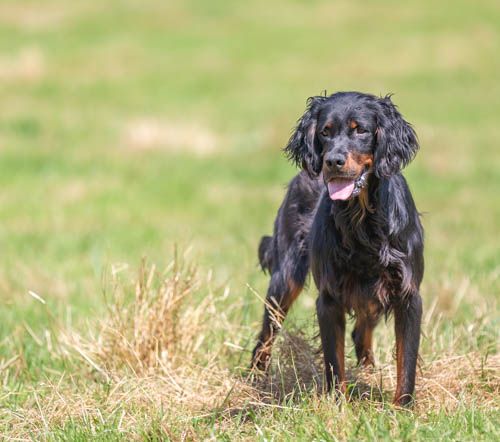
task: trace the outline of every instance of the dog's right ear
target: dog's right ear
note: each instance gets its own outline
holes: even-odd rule
[[[302,167],[312,177],[318,176],[322,168],[322,163],[321,146],[318,138],[316,134],[316,127],[320,106],[326,98],[321,96],[310,97],[307,101],[307,107],[305,113],[298,121],[295,131],[291,136],[284,150],[289,160],[293,161],[296,165]]]

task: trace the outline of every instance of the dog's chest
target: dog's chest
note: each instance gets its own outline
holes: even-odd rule
[[[380,230],[374,217],[368,217],[358,224],[350,224],[332,229],[334,246],[332,263],[334,267],[338,267],[344,272],[353,274],[361,280],[367,279],[371,279],[379,274],[382,270],[380,263],[380,258],[384,236],[380,234]]]
[[[335,223],[329,223],[323,232],[324,240],[316,243],[316,250],[311,251],[316,257],[317,263],[322,261],[323,265],[316,266],[316,271],[322,274],[316,279],[325,283],[325,290],[339,298],[347,310],[356,311],[362,310],[369,304],[373,303],[377,305],[385,304],[390,294],[395,290],[393,273],[390,267],[384,266],[381,259],[385,235],[381,232],[380,224],[375,216],[368,216],[362,222],[355,224],[342,224],[342,218],[337,218]]]

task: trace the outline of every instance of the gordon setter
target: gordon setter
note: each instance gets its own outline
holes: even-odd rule
[[[356,92],[341,92],[328,96],[309,97],[307,108],[284,150],[289,158],[303,169],[290,183],[284,200],[276,217],[273,236],[263,236],[259,246],[259,259],[262,267],[271,274],[262,328],[253,354],[252,367],[266,371],[269,364],[272,342],[287,312],[303,288],[310,267],[318,291],[317,310],[325,368],[327,389],[346,393],[344,357],[346,314],[353,314],[356,320],[352,335],[359,365],[373,365],[372,332],[382,315],[393,313],[395,322],[397,373],[397,385],[393,402],[399,406],[412,403],[420,336],[422,305],[419,288],[424,272],[423,249],[423,229],[411,193],[401,171],[413,158],[419,147],[417,137],[411,125],[404,120],[389,96],[383,98]]]

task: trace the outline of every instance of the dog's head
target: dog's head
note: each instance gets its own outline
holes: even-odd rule
[[[332,199],[348,200],[357,196],[366,184],[368,176],[372,172],[379,178],[388,177],[397,173],[412,160],[418,148],[418,142],[415,132],[409,123],[404,120],[389,96],[382,98],[356,92],[340,92],[327,97],[319,96],[309,98],[306,111],[299,121],[285,149],[289,158],[308,172],[310,176],[318,176],[321,172]]]

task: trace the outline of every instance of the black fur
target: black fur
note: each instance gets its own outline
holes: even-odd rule
[[[325,363],[327,386],[343,392],[345,388],[344,351],[345,313],[355,314],[356,324],[352,334],[359,363],[373,363],[371,332],[383,314],[394,311],[398,369],[398,381],[394,401],[402,406],[411,402],[414,389],[422,309],[419,287],[423,276],[423,230],[408,185],[399,171],[412,160],[419,146],[414,130],[403,118],[389,97],[382,98],[355,92],[340,92],[327,97],[313,97],[309,99],[306,111],[285,149],[289,158],[304,169],[291,182],[276,219],[273,236],[263,238],[259,247],[260,263],[271,275],[262,330],[253,353],[253,367],[267,369],[273,339],[291,305],[300,292],[310,268],[319,293],[317,311]],[[326,184],[345,179],[354,180],[361,187],[346,200],[331,199]]]
[[[307,102],[307,108],[303,116],[298,120],[296,128],[291,137],[285,149],[285,152],[290,160],[308,172],[310,176],[316,176],[321,172],[322,162],[320,156],[320,145],[316,131],[317,120],[319,111],[326,98],[322,96],[310,97]]]

